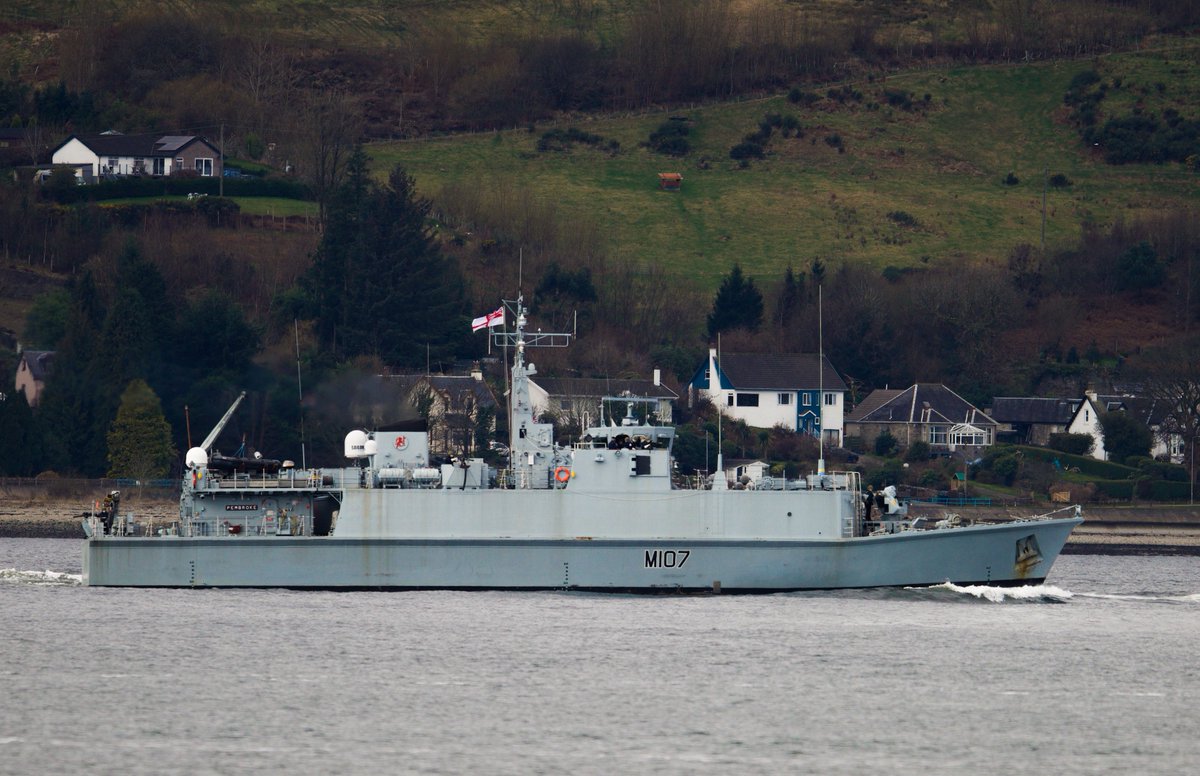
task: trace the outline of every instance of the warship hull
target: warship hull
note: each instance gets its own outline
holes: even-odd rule
[[[554,426],[535,414],[529,380],[537,371],[524,352],[569,336],[527,331],[523,300],[515,302],[516,333],[496,343],[513,346],[506,469],[495,468],[483,457],[434,455],[428,428],[350,429],[343,447],[349,466],[309,469],[257,456],[223,456],[209,451],[246,394],[239,396],[208,436],[185,455],[178,521],[157,525],[119,516],[117,491],[84,524],[83,581],[93,586],[346,589],[458,589],[763,592],[932,585],[946,582],[1009,585],[1037,583],[1045,578],[1079,518],[1049,515],[1011,523],[965,526],[960,519],[910,519],[893,486],[864,491],[858,472],[826,472],[822,456],[814,473],[802,478],[727,476],[720,451],[714,476],[690,481],[678,474],[672,451],[676,432],[653,397],[605,397],[602,418],[571,445],[556,444]]]
[[[744,593],[931,585],[949,582],[960,584],[1020,585],[1041,583],[1080,518],[1068,518],[821,540],[654,538],[589,539],[487,538],[352,538],[296,536],[159,537],[153,538],[94,537],[85,543],[84,577],[88,585],[146,587],[344,589],[578,590],[612,592],[709,592]]]

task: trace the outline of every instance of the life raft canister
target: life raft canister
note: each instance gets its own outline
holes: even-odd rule
[[[560,483],[565,483],[571,478],[571,471],[566,467],[560,467],[555,468],[554,477]]]

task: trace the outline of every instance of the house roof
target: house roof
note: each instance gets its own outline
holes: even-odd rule
[[[201,136],[187,135],[131,134],[107,133],[99,135],[71,135],[54,149],[55,153],[72,140],[77,140],[98,155],[120,157],[171,157],[186,147],[197,142],[205,144],[216,154],[217,149]]]
[[[903,393],[904,389],[877,389],[866,396],[845,418],[846,422],[854,421],[868,414]]]
[[[999,423],[1068,424],[1083,399],[1075,398],[1012,397],[994,397],[989,415]]]
[[[26,350],[22,352],[21,356],[34,380],[44,381],[48,375],[53,363],[55,355],[55,351],[42,351]]]
[[[457,403],[461,403],[462,399],[469,395],[475,400],[476,406],[481,407],[493,407],[498,405],[494,396],[486,383],[471,376],[431,375],[427,378],[432,388],[449,396]]]
[[[662,384],[655,385],[652,380],[642,379],[572,378],[536,378],[533,382],[547,392],[549,396],[583,398],[596,398],[622,396],[626,395],[649,398],[676,400],[679,394]]]
[[[827,359],[815,354],[745,354],[725,353],[718,358],[718,366],[722,374],[735,390],[811,390],[821,387],[821,374],[818,363],[823,364],[824,390],[845,392],[847,388],[840,376]]]
[[[952,424],[969,423],[976,427],[995,426],[996,422],[982,411],[942,384],[922,384],[918,383],[882,401],[873,400],[873,391],[846,420],[850,422],[867,423],[922,424]],[[871,404],[864,411],[864,405]]]

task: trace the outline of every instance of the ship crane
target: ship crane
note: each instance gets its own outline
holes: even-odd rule
[[[246,392],[242,391],[212,430],[203,441],[199,447],[207,452],[216,439],[227,424],[238,407],[245,397]]]
[[[212,430],[204,439],[199,446],[189,449],[185,457],[185,464],[189,470],[203,469],[209,465],[208,451],[245,397],[246,392],[242,391]]]

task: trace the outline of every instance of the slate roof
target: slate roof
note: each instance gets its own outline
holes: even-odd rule
[[[848,391],[844,382],[827,358],[822,359],[818,354],[746,354],[724,353],[718,359],[718,368],[735,390],[810,390],[819,388],[821,384],[821,374],[818,370],[819,361],[823,363],[824,389],[828,391]]]
[[[431,387],[449,396],[457,402],[467,394],[473,395],[477,407],[493,407],[498,405],[487,383],[469,376],[432,375],[428,377]]]
[[[904,393],[904,389],[877,389],[866,396],[845,418],[846,422],[856,421],[877,409],[884,404]]]
[[[994,397],[992,404],[990,415],[996,422],[1005,423],[1055,424],[1062,425],[1069,424],[1083,399],[1077,398],[1008,397]]]
[[[847,418],[847,422],[870,423],[919,424],[953,424],[968,423],[976,427],[995,426],[996,422],[982,411],[942,384],[916,384],[883,401],[873,400],[874,392]],[[869,403],[866,411],[859,413]]]
[[[41,351],[25,350],[22,354],[22,358],[25,362],[30,372],[31,376],[34,380],[43,381],[46,379],[52,367],[55,355],[55,351]]]
[[[644,379],[571,378],[536,378],[532,381],[552,396],[591,398],[611,397],[628,395],[647,398],[676,400],[679,394],[662,384],[655,385],[652,380]]]

